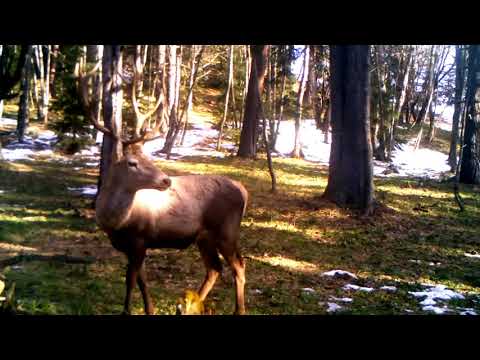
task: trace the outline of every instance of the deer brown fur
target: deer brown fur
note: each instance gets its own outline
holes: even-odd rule
[[[245,314],[244,296],[245,274],[245,264],[238,249],[239,227],[247,205],[248,194],[243,185],[226,177],[211,175],[168,176],[155,166],[141,151],[141,146],[129,145],[123,158],[110,167],[107,178],[98,195],[96,205],[96,217],[98,225],[106,232],[115,248],[126,254],[128,261],[126,280],[126,294],[123,312],[130,313],[131,293],[137,282],[142,294],[146,314],[153,314],[153,306],[149,293],[143,263],[148,249],[169,248],[184,249],[195,243],[198,247],[207,272],[199,291],[200,300],[204,300],[213,286],[222,269],[222,265],[219,256],[221,254],[233,271],[236,294],[235,314]]]

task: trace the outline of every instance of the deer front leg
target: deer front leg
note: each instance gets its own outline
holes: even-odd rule
[[[148,315],[153,315],[154,311],[152,302],[151,298],[149,294],[147,282],[146,278],[145,267],[143,264],[139,270],[137,282],[138,284],[143,297],[145,313]]]
[[[130,252],[127,256],[129,261],[128,263],[126,275],[126,294],[125,298],[123,314],[128,315],[131,313],[130,305],[131,301],[132,292],[137,282],[138,277],[142,267],[146,252],[146,249],[139,248],[134,251]]]

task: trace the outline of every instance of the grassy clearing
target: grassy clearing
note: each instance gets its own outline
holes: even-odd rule
[[[247,305],[249,314],[324,314],[330,297],[351,296],[354,302],[344,305],[346,314],[403,314],[407,308],[415,313],[422,313],[417,301],[407,292],[419,289],[418,282],[442,283],[458,291],[472,294],[465,300],[457,301],[457,306],[480,308],[477,301],[480,288],[479,259],[464,256],[465,251],[479,251],[480,195],[477,188],[461,187],[468,211],[460,214],[453,200],[450,185],[397,179],[376,179],[377,198],[384,204],[371,219],[365,219],[318,199],[326,186],[327,169],[301,160],[274,159],[279,185],[279,194],[270,195],[267,165],[263,159],[254,162],[233,158],[219,159],[193,157],[173,162],[157,161],[158,165],[170,174],[199,173],[223,174],[243,182],[251,194],[251,201],[241,229],[241,244],[247,263]],[[33,314],[113,314],[121,312],[123,298],[125,259],[111,247],[107,238],[97,228],[91,216],[91,200],[73,195],[67,188],[95,184],[96,170],[72,171],[76,165],[43,160],[0,165],[0,189],[4,190],[0,203],[0,258],[10,257],[22,251],[41,253],[58,253],[79,256],[92,255],[100,259],[92,265],[57,264],[45,262],[28,262],[4,269],[7,280],[17,282],[16,293],[22,309]],[[151,250],[146,265],[158,314],[173,314],[176,300],[186,288],[198,288],[205,272],[195,246],[184,251],[170,250]],[[229,269],[225,268],[223,280],[219,280],[209,297],[218,314],[232,314],[234,303],[234,293]],[[360,276],[356,284],[377,288],[371,293],[341,289],[349,281],[322,277],[321,273],[332,269],[348,270]],[[136,290],[134,297],[134,313],[143,313],[140,295]],[[399,288],[395,293],[377,290],[381,285],[394,285]],[[301,290],[307,287],[314,288],[315,294]],[[433,267],[429,262],[440,263]]]
[[[467,212],[460,213],[453,199],[451,185],[411,179],[375,178],[376,196],[382,204],[371,218],[363,218],[319,199],[327,183],[327,168],[301,160],[274,158],[274,164],[277,174],[278,194],[269,194],[270,182],[266,161],[262,159],[253,162],[232,157],[221,159],[190,157],[175,161],[156,161],[169,175],[193,173],[204,174],[222,174],[243,182],[250,193],[250,203],[241,228],[241,246],[247,262],[247,310],[249,314],[324,314],[331,296],[353,298],[353,303],[343,304],[342,314],[390,314],[423,313],[416,299],[408,293],[420,289],[419,283],[441,283],[467,295],[466,299],[451,301],[458,307],[471,307],[480,312],[480,259],[467,257],[463,254],[480,250],[480,195],[478,187],[461,186]],[[94,223],[91,199],[75,195],[66,188],[95,184],[98,171],[93,169],[72,170],[83,165],[78,162],[66,164],[49,158],[0,164],[0,246],[0,260],[25,252],[79,256],[94,256],[99,260],[90,265],[77,265],[32,261],[1,269],[9,282],[15,281],[17,298],[21,309],[31,314],[119,314],[122,308],[126,259],[112,248],[107,238]],[[184,251],[158,250],[149,252],[146,265],[157,314],[174,314],[176,299],[188,288],[197,289],[205,274],[198,250],[192,247]],[[217,282],[208,299],[218,314],[232,314],[234,306],[234,290],[229,269],[225,268],[223,278]],[[354,284],[377,289],[370,293],[341,289],[350,281],[320,276],[322,272],[339,268],[355,273],[359,278]],[[218,98],[218,94],[211,92],[211,103],[200,108],[193,118],[199,121],[211,120],[211,106]],[[433,148],[443,151],[447,148],[448,133],[439,130]],[[141,298],[138,289],[133,296],[134,313],[143,314]],[[379,290],[382,285],[394,285],[399,289],[395,292]],[[303,288],[312,288],[316,292],[310,293]]]

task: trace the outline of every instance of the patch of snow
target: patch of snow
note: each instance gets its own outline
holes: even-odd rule
[[[474,309],[470,308],[462,308],[460,314],[461,315],[478,315]]]
[[[466,257],[475,258],[480,258],[480,254],[475,254],[466,253],[464,254]]]
[[[381,290],[390,291],[396,291],[397,289],[397,287],[393,286],[384,286],[380,287]]]
[[[374,288],[366,287],[359,286],[354,284],[347,284],[342,288],[345,290],[353,290],[357,291],[359,290],[361,291],[370,292],[374,290]]]
[[[92,196],[96,195],[97,191],[97,186],[95,185],[91,185],[93,186],[87,186],[78,188],[74,188],[68,187],[68,190],[76,192],[80,192],[81,194],[88,195],[92,195]]]
[[[0,194],[1,194],[5,193],[5,190],[0,190]]]
[[[423,306],[422,309],[424,311],[432,311],[436,314],[443,314],[449,311],[450,310],[447,306],[439,307],[431,305],[427,305],[429,306]]]
[[[2,149],[2,156],[5,161],[10,162],[22,160],[31,160],[31,156],[32,156],[36,153],[31,149],[14,149],[6,148],[6,147]]]
[[[342,276],[345,275],[355,279],[357,279],[357,276],[354,274],[350,272],[342,270],[330,270],[332,271],[328,271],[321,274],[324,276],[327,276],[334,277],[338,275]]]
[[[407,309],[403,310],[408,313],[412,313],[413,311],[414,310]]]
[[[422,260],[409,259],[411,260],[407,260],[410,262],[419,264],[422,263]]]
[[[256,294],[262,294],[263,292],[261,290],[257,289],[253,289],[253,292]]]
[[[335,301],[346,302],[348,303],[353,301],[353,299],[348,297],[339,298],[337,297],[331,296],[330,299]]]
[[[1,119],[0,117],[0,124],[3,125],[15,125],[16,127],[17,123],[17,120],[15,119],[6,118],[2,117]]]
[[[308,288],[309,287],[305,288],[302,288],[301,290],[308,293],[313,293],[316,291],[312,288]]]
[[[424,291],[412,292],[408,292],[415,297],[420,298],[424,298],[420,303],[423,307],[424,310],[430,310],[435,312],[440,311],[435,305],[436,305],[438,300],[464,299],[465,297],[461,294],[452,290],[447,289],[445,285],[433,285],[421,284],[429,288]],[[437,310],[433,309],[437,308]]]
[[[343,307],[335,303],[329,302],[327,302],[327,307],[328,305],[327,312],[335,312],[341,310]]]
[[[385,177],[410,177],[408,176],[420,177],[439,178],[442,173],[450,170],[447,160],[448,156],[440,152],[422,148],[414,150],[412,142],[405,144],[398,144],[398,148],[393,151],[391,164],[374,160],[374,175]],[[303,119],[301,127],[302,150],[305,156],[305,160],[315,162],[324,165],[329,165],[330,149],[330,143],[327,144],[323,142],[324,136],[323,132],[316,128],[315,121],[311,119]],[[276,146],[277,154],[283,157],[288,156],[292,152],[294,145],[294,121],[282,121],[280,125]],[[389,165],[393,165],[398,173],[392,172],[387,174],[383,174]],[[331,142],[330,135],[329,142]]]

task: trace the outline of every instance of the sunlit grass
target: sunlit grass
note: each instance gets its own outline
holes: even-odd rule
[[[453,200],[451,184],[393,179],[375,179],[377,199],[383,204],[371,218],[366,219],[319,199],[327,183],[327,168],[300,160],[274,158],[279,193],[271,194],[267,164],[263,156],[254,161],[228,157],[222,159],[191,157],[176,161],[156,161],[157,165],[169,174],[222,174],[243,182],[250,194],[249,206],[241,228],[240,247],[247,261],[247,311],[252,314],[324,314],[327,308],[318,303],[329,301],[330,296],[351,296],[355,301],[346,307],[345,313],[360,314],[398,314],[408,308],[420,313],[417,301],[407,294],[415,282],[442,283],[457,290],[478,294],[480,290],[480,260],[464,256],[465,251],[478,251],[480,244],[480,193],[472,187],[462,185],[462,193],[468,210],[462,214]],[[72,254],[76,256],[96,256],[100,260],[90,265],[53,264],[48,262],[29,262],[22,264],[20,269],[5,269],[7,280],[17,282],[17,295],[23,309],[31,313],[66,314],[112,314],[121,312],[124,292],[125,258],[113,249],[105,235],[98,230],[93,219],[79,214],[91,208],[92,200],[75,196],[66,188],[95,184],[97,170],[72,171],[77,164],[60,164],[42,160],[0,165],[0,205],[0,259],[24,252]],[[149,252],[146,267],[157,314],[174,314],[176,299],[188,288],[197,289],[203,280],[204,270],[198,250],[194,246],[184,251],[158,250]],[[346,281],[322,277],[321,272],[339,268],[353,272],[359,277],[358,284],[374,287],[394,283],[399,286],[398,292],[350,293],[341,290]],[[232,314],[234,305],[234,292],[230,270],[226,267],[209,297],[218,314]],[[143,314],[143,307],[140,294],[136,289],[133,300],[133,313]],[[313,294],[305,293],[302,289],[307,287],[316,290]],[[431,261],[442,263],[438,266],[428,266]],[[418,264],[410,261],[423,260]]]

